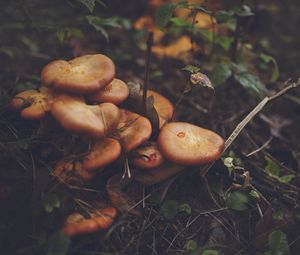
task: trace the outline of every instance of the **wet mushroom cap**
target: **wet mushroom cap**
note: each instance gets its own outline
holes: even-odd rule
[[[173,105],[167,98],[152,90],[148,90],[147,94],[148,98],[149,96],[153,96],[154,98],[154,107],[157,112],[159,116],[159,124],[160,128],[166,123],[171,120],[171,119],[173,115],[174,109]]]
[[[12,108],[17,110],[21,110],[21,117],[25,119],[39,119],[45,116],[46,113],[50,110],[50,106],[52,102],[54,95],[54,94],[51,89],[43,88],[43,87],[38,90],[28,90],[17,94],[13,99],[11,103]]]
[[[115,68],[114,64],[111,59],[104,55],[100,54],[96,54],[92,55],[86,55],[75,58],[69,61],[61,60],[56,60],[51,62],[44,67],[41,73],[41,78],[43,85],[60,90],[72,93],[82,94],[86,94],[95,92],[109,84],[114,78],[115,74]]]
[[[109,228],[112,224],[117,215],[117,210],[113,207],[109,207],[101,210],[98,210],[90,215],[90,218],[86,218],[82,215],[78,213],[75,213],[69,216],[66,221],[63,229],[64,233],[70,236],[73,236],[83,234],[92,233],[105,229]]]
[[[159,148],[164,157],[168,160],[175,163],[185,165],[195,165],[208,163],[218,159],[221,155],[224,145],[224,140],[217,134],[212,131],[193,125],[189,123],[181,122],[173,122],[167,124],[162,128],[158,138],[158,142]]]
[[[86,135],[91,137],[100,138],[104,136],[108,133],[114,130],[118,124],[120,119],[120,111],[116,105],[109,103],[105,103],[97,105],[87,105],[84,100],[83,97],[66,95],[62,94],[56,98],[51,107],[51,113],[56,120],[60,123],[63,128],[69,131],[80,134]]]
[[[140,147],[133,151],[132,152],[130,157],[132,165],[140,169],[152,169],[160,165],[164,162],[164,159],[161,153],[158,148],[157,144],[155,143],[150,143],[150,144],[143,146]]]
[[[128,152],[136,148],[151,137],[152,129],[150,121],[146,118],[136,113],[131,112],[127,110],[122,109],[121,112],[121,118],[117,128],[117,132],[116,133],[119,138],[125,152]]]
[[[111,163],[119,157],[121,153],[121,146],[119,142],[114,139],[109,138],[105,138],[98,141],[92,146],[91,151],[87,154],[83,160],[83,169],[87,171],[92,171],[105,166]]]
[[[87,100],[92,103],[96,103],[107,102],[117,105],[121,103],[126,100],[129,95],[129,89],[126,83],[121,80],[117,79],[114,79],[113,81],[102,89],[92,94],[87,96]]]

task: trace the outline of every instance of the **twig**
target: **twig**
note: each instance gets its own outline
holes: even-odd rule
[[[150,65],[151,55],[153,40],[153,32],[150,32],[148,33],[147,46],[146,61],[144,77],[143,92],[142,102],[144,114],[147,115],[147,108],[146,103],[148,86],[149,82],[149,71]]]
[[[246,157],[248,157],[252,156],[252,155],[257,153],[261,151],[269,145],[273,138],[273,136],[270,136],[270,137],[263,145],[251,152],[246,155]]]
[[[255,116],[258,113],[263,109],[266,104],[278,98],[286,93],[290,90],[294,88],[296,88],[300,86],[300,78],[298,78],[297,82],[290,82],[290,80],[286,81],[285,84],[289,84],[289,85],[273,95],[269,97],[267,96],[244,118],[237,126],[226,141],[224,146],[223,153],[227,150],[229,146],[233,143],[243,129]],[[212,164],[207,165],[203,168],[200,171],[201,176],[205,176],[208,172],[210,168],[214,165],[215,162],[210,163]]]

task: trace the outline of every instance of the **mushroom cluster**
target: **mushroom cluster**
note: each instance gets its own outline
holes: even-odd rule
[[[41,119],[49,114],[64,129],[72,133],[91,138],[93,142],[86,153],[74,158],[61,158],[54,167],[54,174],[61,180],[68,182],[83,183],[89,181],[100,171],[115,161],[126,159],[126,164],[135,169],[132,174],[134,178],[144,184],[149,185],[156,183],[165,179],[181,170],[183,166],[205,164],[213,161],[219,158],[223,150],[224,142],[220,136],[209,130],[185,122],[170,122],[173,116],[174,107],[170,101],[155,91],[148,90],[147,96],[152,98],[154,107],[159,121],[159,135],[155,142],[151,136],[153,129],[149,118],[141,115],[138,108],[135,113],[125,108],[130,93],[128,85],[121,80],[115,78],[115,66],[112,60],[106,56],[101,54],[79,56],[69,61],[60,60],[52,61],[44,67],[41,73],[42,86],[38,89],[21,92],[14,97],[11,104],[12,108],[19,110],[22,118],[34,120]],[[65,233],[72,235],[91,232],[102,229],[98,223],[97,212],[94,219],[87,220],[80,216],[68,221]],[[105,220],[105,229],[113,222]],[[89,230],[84,230],[87,225]]]

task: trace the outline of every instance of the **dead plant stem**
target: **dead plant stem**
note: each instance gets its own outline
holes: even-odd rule
[[[226,141],[224,146],[223,153],[228,149],[228,148],[235,140],[247,124],[263,109],[266,104],[280,97],[286,93],[290,90],[294,88],[296,88],[300,86],[300,78],[298,78],[297,82],[290,82],[290,80],[286,81],[285,84],[290,84],[272,96],[267,96],[249,113],[237,126]],[[201,176],[205,176],[208,172],[210,168],[214,165],[214,162],[210,163],[212,164],[207,165],[203,168],[202,168],[200,172]]]

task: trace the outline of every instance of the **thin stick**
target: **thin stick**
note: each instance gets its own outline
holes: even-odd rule
[[[142,100],[143,110],[145,114],[146,116],[147,114],[147,109],[146,105],[147,93],[149,81],[149,71],[150,65],[151,55],[153,40],[153,32],[150,32],[148,33],[147,46],[146,61],[144,77],[143,92],[143,96]]]
[[[273,95],[273,96],[268,97],[268,96],[263,99],[244,119],[240,122],[226,141],[224,146],[223,153],[227,150],[230,145],[232,144],[243,129],[255,116],[258,113],[263,109],[266,104],[278,98],[286,93],[290,90],[294,88],[296,88],[300,86],[300,78],[298,78],[298,80],[299,81],[290,83],[290,81],[289,80],[284,83],[289,85]],[[208,172],[210,168],[214,165],[215,161],[201,169],[200,172],[201,176],[205,176]]]

